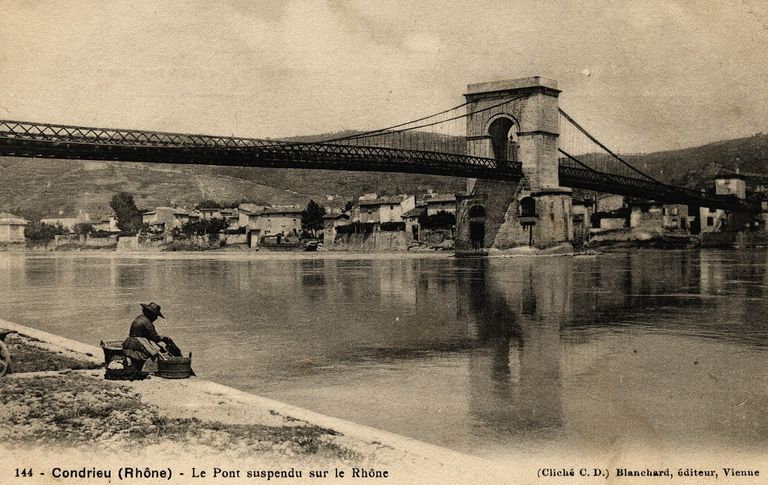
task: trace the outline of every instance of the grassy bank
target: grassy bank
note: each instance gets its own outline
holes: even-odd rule
[[[0,441],[10,446],[43,448],[125,452],[150,448],[180,448],[193,455],[202,456],[225,453],[231,458],[260,456],[264,461],[274,462],[303,460],[329,462],[360,462],[363,457],[337,443],[334,431],[288,419],[282,425],[274,426],[259,424],[232,424],[190,417],[170,416],[159,407],[145,402],[133,386],[103,380],[103,369],[93,369],[94,363],[44,348],[40,342],[23,336],[12,335],[7,339],[14,361],[13,373],[0,380]],[[169,399],[178,400],[178,396],[169,395]]]
[[[230,456],[251,457],[255,454],[269,455],[270,461],[284,457],[310,456],[330,460],[360,460],[359,456],[334,444],[332,431],[316,427],[300,425],[291,426],[235,425],[201,421],[195,418],[180,418],[164,416],[159,408],[144,403],[130,387],[98,382],[90,376],[70,372],[66,374],[11,378],[0,381],[0,420],[5,424],[0,430],[0,440],[8,444],[29,445],[60,448],[64,447],[87,448],[102,451],[131,451],[153,446],[174,445],[203,454],[213,454],[225,449]]]
[[[15,333],[7,336],[6,343],[12,355],[12,373],[18,373],[86,369],[99,368],[92,362],[79,358],[75,353],[66,353],[60,350],[55,350],[44,342],[27,336]]]

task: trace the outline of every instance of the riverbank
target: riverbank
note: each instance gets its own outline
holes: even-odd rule
[[[81,251],[24,251],[0,253],[8,256],[10,260],[14,259],[45,260],[96,260],[101,259],[135,261],[196,261],[253,262],[310,261],[347,261],[351,260],[362,261],[424,260],[428,259],[437,260],[445,260],[455,258],[454,252],[444,251],[431,251],[427,252],[415,251],[402,252],[388,251],[367,252],[363,251],[357,252],[349,251],[331,252],[309,252],[213,251],[172,252],[160,251],[112,251],[85,250]]]
[[[155,377],[145,381],[117,382],[103,380],[100,349],[0,319],[0,327],[20,332],[7,337],[14,360],[14,372],[0,380],[0,441],[2,467],[32,467],[42,470],[57,466],[110,467],[130,463],[142,468],[162,466],[189,477],[193,466],[198,470],[218,468],[236,470],[254,469],[280,471],[304,471],[301,484],[311,471],[334,470],[323,482],[344,481],[332,476],[335,470],[346,470],[348,476],[361,470],[387,475],[386,483],[411,483],[411,478],[419,477],[419,482],[475,482],[494,475],[494,466],[489,462],[407,438],[319,414],[197,378],[182,380],[166,380]],[[500,483],[498,474],[487,483]],[[474,470],[483,470],[483,476],[477,477]]]

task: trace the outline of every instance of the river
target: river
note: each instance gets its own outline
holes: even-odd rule
[[[102,339],[122,339],[141,302],[158,301],[166,318],[157,327],[191,353],[199,376],[306,408],[491,459],[577,448],[604,453],[618,446],[645,443],[671,451],[727,447],[732,450],[764,450],[768,440],[768,332],[767,315],[768,259],[765,252],[635,250],[621,253],[580,256],[456,259],[446,255],[240,254],[0,253],[0,317],[95,345]]]

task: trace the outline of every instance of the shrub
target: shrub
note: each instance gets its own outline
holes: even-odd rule
[[[215,219],[196,221],[198,222],[190,222],[186,223],[180,228],[180,232],[188,236],[195,235],[217,235],[221,232],[227,229],[228,225],[227,222],[222,219],[215,218]]]
[[[83,235],[84,234],[90,234],[94,232],[94,229],[92,224],[88,223],[79,223],[74,226],[74,233],[77,234]]]
[[[56,225],[39,222],[32,222],[25,227],[25,237],[33,241],[46,241],[53,240],[55,235],[65,234],[67,231],[59,224]]]
[[[445,211],[438,211],[437,213],[427,216],[425,211],[419,219],[420,225],[426,229],[453,229],[456,223],[456,217],[453,213]]]
[[[380,227],[382,231],[405,231],[405,222],[384,222],[386,223],[381,223]]]

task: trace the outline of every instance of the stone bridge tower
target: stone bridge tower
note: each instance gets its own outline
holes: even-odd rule
[[[521,162],[524,176],[519,182],[506,182],[477,179],[467,179],[467,194],[460,196],[457,209],[456,244],[457,254],[480,254],[526,246],[542,249],[555,248],[570,249],[572,240],[571,191],[559,186],[558,163],[559,111],[557,82],[539,77],[470,84],[466,95],[468,112],[475,113],[467,118],[467,154],[496,159],[498,163]]]

